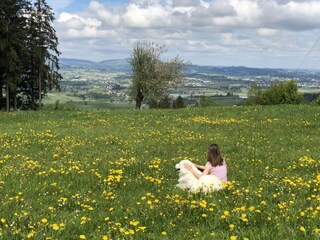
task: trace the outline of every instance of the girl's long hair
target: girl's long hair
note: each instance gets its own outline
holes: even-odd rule
[[[219,166],[223,165],[223,162],[224,160],[220,152],[219,146],[216,144],[211,144],[208,150],[208,154],[207,161],[211,163],[212,166]]]

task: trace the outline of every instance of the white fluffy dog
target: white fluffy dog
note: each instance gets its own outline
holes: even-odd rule
[[[198,179],[188,170],[184,167],[184,164],[188,164],[192,165],[193,169],[199,173],[201,175],[201,171],[197,169],[191,161],[187,160],[181,160],[175,167],[178,171],[179,169],[179,178],[177,186],[178,187],[182,189],[189,189],[190,192],[202,192],[206,193],[215,191],[219,190],[223,188],[221,181],[216,177],[212,175],[208,175],[202,176]]]

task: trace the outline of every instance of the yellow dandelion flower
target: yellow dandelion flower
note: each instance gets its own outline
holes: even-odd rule
[[[53,230],[57,231],[58,229],[59,231],[59,226],[57,224],[53,224],[52,226]]]
[[[131,224],[129,225],[136,226],[139,224],[139,221],[137,221],[134,220],[129,222]]]
[[[164,231],[160,234],[164,235],[167,235],[167,232]]]
[[[232,236],[231,235],[230,240],[237,240],[237,236]]]
[[[86,239],[86,237],[87,236],[83,235],[78,236],[81,238],[79,239]]]
[[[300,231],[305,232],[306,230],[302,225],[300,228]]]
[[[43,223],[47,223],[48,222],[46,218],[44,218],[40,221]]]
[[[27,235],[27,238],[32,238],[34,236],[34,232],[33,231],[31,232]]]
[[[145,226],[142,226],[138,228],[143,232],[147,229],[146,228]]]
[[[266,201],[261,201],[262,206],[263,205],[266,205],[267,204]]]

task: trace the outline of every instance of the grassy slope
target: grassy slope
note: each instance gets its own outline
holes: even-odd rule
[[[75,101],[73,102],[84,101],[81,98],[72,96],[67,96],[67,93],[63,92],[55,92],[53,93],[47,93],[47,94],[43,100],[44,104],[55,104],[56,101],[59,101],[60,104],[64,104],[69,101]]]
[[[34,237],[40,239],[44,236],[62,239],[79,239],[80,235],[85,235],[87,239],[100,239],[108,235],[111,239],[124,238],[147,239],[229,239],[233,236],[252,239],[317,239],[319,229],[319,177],[320,108],[315,106],[268,106],[264,107],[219,107],[200,109],[131,111],[127,110],[103,111],[52,111],[0,113],[0,198],[0,234],[7,239]],[[213,142],[218,143],[228,162],[229,186],[225,190],[208,195],[188,193],[174,187],[179,177],[173,166],[180,160],[187,158],[200,163],[205,163],[207,145]]]

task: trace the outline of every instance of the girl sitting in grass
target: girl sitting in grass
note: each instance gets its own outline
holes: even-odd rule
[[[178,184],[177,186],[183,189],[188,189],[192,192],[199,192],[197,191],[209,192],[221,189],[223,188],[223,183],[227,183],[227,167],[225,159],[221,156],[220,150],[217,144],[210,144],[208,151],[207,162],[204,166],[193,163],[188,160],[182,160],[178,165],[177,163],[176,168],[180,170]]]

